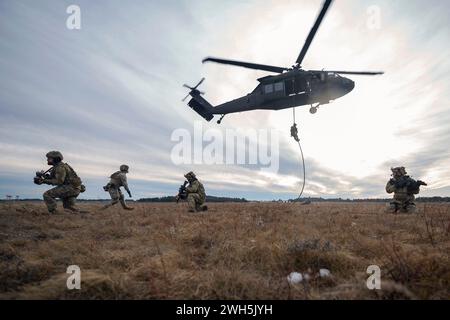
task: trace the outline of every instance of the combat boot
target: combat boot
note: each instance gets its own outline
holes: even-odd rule
[[[78,209],[74,207],[68,207],[70,206],[64,208],[66,212],[68,212],[74,214],[79,213],[79,210]]]
[[[393,203],[388,204],[385,209],[386,214],[387,213],[396,214],[398,210],[399,209],[397,204],[392,202]]]
[[[205,205],[196,204],[195,209],[197,212],[206,211],[208,210],[208,207]]]
[[[85,214],[89,213],[89,211],[83,210],[73,207],[68,207],[64,209],[68,210],[67,211],[73,214]]]
[[[131,207],[129,207],[127,206],[124,199],[122,198],[120,198],[120,202],[123,209],[125,210],[129,210],[130,211],[135,209]]]
[[[417,209],[415,204],[409,204],[405,206],[404,211],[404,212],[409,214],[413,214],[417,212]]]

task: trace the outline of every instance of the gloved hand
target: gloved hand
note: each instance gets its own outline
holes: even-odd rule
[[[130,191],[128,191],[128,194],[131,199],[132,197],[132,195]]]
[[[43,183],[43,179],[39,177],[35,177],[34,179],[34,183],[38,185],[42,185]]]

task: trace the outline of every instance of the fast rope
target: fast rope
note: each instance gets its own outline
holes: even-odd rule
[[[298,136],[298,130],[297,125],[295,121],[295,106],[293,109],[293,124],[291,127],[291,135],[298,144],[300,150],[302,162],[303,174],[303,180],[302,187],[297,199],[300,199],[303,193],[305,185],[306,179],[306,173],[304,157],[301,145],[300,140]]]

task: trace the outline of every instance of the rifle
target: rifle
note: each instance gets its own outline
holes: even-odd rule
[[[188,181],[184,181],[183,186],[182,184],[179,188],[179,191],[176,197],[176,202],[178,203],[180,199],[185,200],[187,198],[187,194],[186,187],[189,182]]]
[[[427,186],[427,183],[424,182],[420,180],[414,181],[416,180],[410,179],[413,180],[408,183],[410,184],[407,184],[407,191],[411,193],[418,193],[420,190],[420,186]]]
[[[33,180],[34,180],[34,183],[40,185],[42,184],[44,179],[50,179],[51,177],[50,171],[54,168],[52,166],[51,168],[44,172],[44,171],[45,170],[37,171],[35,176]]]
[[[394,182],[396,188],[402,188],[406,187],[408,193],[414,193],[419,192],[420,186],[424,186],[428,185],[424,182],[420,180],[414,180],[408,176],[406,177],[402,177],[396,181],[391,179],[392,182]]]

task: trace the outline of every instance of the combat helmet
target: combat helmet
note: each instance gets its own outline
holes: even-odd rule
[[[392,173],[395,175],[402,175],[402,176],[407,174],[406,169],[405,171],[405,167],[401,166],[403,167],[397,167],[391,168]]]
[[[125,165],[121,165],[119,169],[120,169],[120,171],[124,172],[128,172],[129,170],[129,166],[124,164]]]
[[[196,179],[196,175],[191,171],[187,173],[184,175],[185,178],[189,180],[190,179]]]
[[[61,152],[57,151],[51,151],[47,153],[46,156],[48,158],[54,159],[58,159],[63,160],[63,154],[62,156]]]

